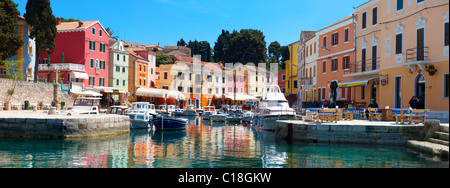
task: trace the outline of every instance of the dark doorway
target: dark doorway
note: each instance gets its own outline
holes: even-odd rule
[[[425,96],[426,92],[426,80],[424,75],[422,74],[421,74],[416,78],[415,82],[415,86],[416,92],[415,94],[418,99],[419,99],[419,103],[418,104],[417,109],[425,109],[425,104],[426,100]]]
[[[396,77],[395,80],[395,108],[401,108],[402,104],[401,97],[401,93],[402,89],[401,91],[402,85],[401,87],[402,82],[401,81],[401,77]]]

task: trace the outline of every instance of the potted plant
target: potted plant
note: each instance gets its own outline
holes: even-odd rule
[[[40,108],[40,110],[43,110],[44,106],[43,100],[42,102],[41,100],[38,104]]]

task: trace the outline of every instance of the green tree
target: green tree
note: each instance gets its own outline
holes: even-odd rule
[[[9,57],[16,55],[18,50],[24,43],[21,36],[15,34],[16,30],[18,15],[19,17],[20,13],[17,9],[17,5],[11,0],[1,0],[0,3],[0,64]]]
[[[214,60],[218,62],[220,61],[225,62],[226,58],[224,49],[227,44],[228,46],[228,43],[231,37],[231,35],[229,31],[222,30],[222,32],[215,43],[214,50]]]
[[[61,17],[61,22],[79,22],[80,20],[72,18],[66,19]]]
[[[183,38],[181,38],[180,41],[177,41],[177,46],[186,46],[187,45]]]
[[[239,32],[235,31],[231,34],[231,37],[228,42],[230,42],[225,47],[225,55],[228,62],[232,62],[234,63],[239,62],[245,64],[250,62],[255,63],[262,63],[266,61],[267,57],[267,51],[264,33],[258,30],[248,29],[244,29]]]
[[[113,28],[108,27],[104,29],[107,31],[105,32],[109,32],[108,33],[111,37],[112,38],[115,40],[118,40],[119,37],[117,36],[119,35],[113,36],[115,33],[112,29]]]
[[[275,61],[274,63],[279,63],[281,55],[281,44],[280,46],[279,42],[275,41],[276,42],[272,42],[269,46],[268,48],[269,56],[270,57],[274,57]]]
[[[173,62],[173,61],[168,54],[162,53],[158,54],[156,56],[156,67],[158,67],[162,64],[172,64]]]
[[[8,76],[8,80],[9,79],[13,80],[13,83],[10,89],[7,90],[8,98],[8,100],[10,103],[15,92],[15,90],[19,83],[19,81],[21,81],[25,79],[25,75],[21,72],[18,71],[18,67],[23,63],[23,60],[18,61],[14,60],[10,60],[12,61],[3,61],[3,62],[6,66],[5,70],[6,70]]]
[[[49,49],[51,51],[55,50],[55,45],[54,41],[57,34],[56,24],[56,19],[52,12],[52,8],[50,6],[50,0],[28,0],[26,7],[26,12],[24,16],[27,23],[33,27],[30,36],[31,38],[35,39],[36,45],[36,64],[40,63],[39,62],[39,57],[41,53],[45,50]],[[38,65],[35,68],[34,80],[37,81],[38,71]]]

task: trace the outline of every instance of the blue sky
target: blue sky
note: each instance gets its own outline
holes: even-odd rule
[[[177,41],[182,38],[187,42],[191,40],[208,41],[213,46],[222,30],[258,29],[262,31],[266,37],[267,46],[274,41],[278,41],[282,46],[298,41],[301,30],[318,30],[355,12],[353,8],[362,4],[368,0],[280,0],[276,1],[270,0],[130,0],[126,1],[120,0],[52,0],[51,4],[55,17],[74,18],[84,21],[93,20],[99,20],[104,27],[110,27],[118,33],[121,40],[137,42],[147,45],[160,42],[162,46],[176,45]],[[18,8],[23,16],[27,0],[12,0],[19,5]]]

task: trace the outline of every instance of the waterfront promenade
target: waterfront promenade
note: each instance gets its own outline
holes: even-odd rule
[[[107,136],[121,134],[125,134],[130,132],[130,120],[128,116],[110,115],[105,114],[97,115],[64,115],[60,114],[54,115],[49,115],[43,111],[0,111],[0,136],[7,137],[28,137],[51,138],[74,139],[79,138],[94,137]]]
[[[436,120],[427,120],[425,124],[407,125],[397,124],[396,122],[374,121],[361,120],[343,121],[336,123],[320,123],[308,122],[301,120],[295,121],[277,121],[275,133],[277,139],[292,141],[296,141],[320,143],[344,143],[367,144],[396,145],[401,145],[433,155],[440,156],[444,158],[448,158],[448,153],[449,149],[448,144],[448,123],[441,124]],[[437,136],[447,144],[427,142],[431,139],[435,140],[436,134],[441,134],[444,136]]]

